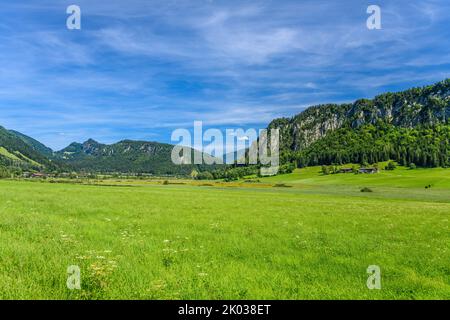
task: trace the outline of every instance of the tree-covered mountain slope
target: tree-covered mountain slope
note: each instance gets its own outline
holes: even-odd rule
[[[329,104],[310,107],[294,117],[276,119],[269,124],[269,128],[280,128],[280,143],[282,162],[296,162],[299,166],[323,164],[357,162],[373,162],[391,159],[406,163],[413,162],[420,165],[429,166],[445,166],[450,165],[449,149],[450,87],[450,78],[435,84],[420,88],[415,88],[395,93],[386,93],[378,96],[371,100],[363,99],[347,104]]]
[[[62,172],[81,171],[94,173],[96,172],[145,173],[159,175],[188,175],[194,170],[200,171],[215,170],[223,166],[217,165],[212,166],[200,165],[174,165],[171,158],[173,145],[154,142],[125,140],[109,145],[99,143],[91,139],[83,143],[72,143],[61,151],[55,152],[38,141],[17,131],[6,129],[0,126],[0,166],[3,176],[8,176],[12,172],[35,171],[58,171]],[[191,149],[191,155],[194,160],[194,154],[198,152]]]
[[[35,140],[16,132],[12,132],[0,126],[0,167],[6,168],[12,170],[53,170],[56,166],[49,158],[38,150],[39,143]],[[29,145],[36,142],[35,148]],[[30,144],[25,142],[24,139],[28,140]]]
[[[53,154],[53,150],[42,143],[24,134],[14,130],[9,130],[9,132],[13,134],[19,138],[34,150],[45,156],[50,158]]]
[[[209,168],[205,166],[187,165],[174,165],[171,159],[173,145],[155,142],[124,140],[114,144],[109,145],[100,143],[92,139],[90,139],[83,143],[73,143],[64,149],[55,153],[55,157],[72,166],[75,170],[79,170],[91,172],[111,172],[134,173],[165,174],[175,175],[178,174],[190,174],[193,169],[204,170]]]
[[[450,167],[450,125],[441,124],[430,126],[418,126],[414,128],[404,127],[398,127],[380,122],[374,125],[368,123],[352,130],[346,127],[332,131],[324,137],[314,142],[304,149],[293,154],[298,166],[307,166],[323,164],[338,164],[353,163],[370,164],[393,159],[405,166],[412,164],[425,167]]]

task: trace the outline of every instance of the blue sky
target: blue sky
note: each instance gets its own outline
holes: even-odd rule
[[[112,143],[124,139],[133,139],[169,142],[171,133],[176,128],[192,128],[194,119],[203,121],[206,127],[227,128],[262,128],[274,118],[294,115],[310,105],[331,102],[346,102],[365,97],[369,98],[386,91],[396,91],[437,82],[450,76],[450,3],[446,1],[260,1],[172,0],[156,1],[132,0],[22,0],[2,2],[0,9],[0,125],[23,132],[58,150],[75,141],[83,141],[89,138],[105,143]],[[72,4],[80,5],[82,13],[82,29],[69,31],[66,27],[66,7]],[[367,30],[367,7],[372,4],[380,5],[382,12],[382,30]]]

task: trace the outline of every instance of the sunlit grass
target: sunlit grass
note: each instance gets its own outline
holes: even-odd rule
[[[298,186],[294,188],[275,188],[264,182],[265,187],[173,185],[150,184],[133,187],[119,187],[0,181],[0,298],[41,299],[264,299],[425,298],[450,298],[449,235],[450,197],[439,202],[418,198],[391,199],[375,188],[374,194],[363,194],[351,186],[339,194],[325,194]],[[368,290],[366,268],[372,264],[380,265],[383,277],[381,290]],[[66,286],[68,265],[80,265],[82,290],[69,291]]]

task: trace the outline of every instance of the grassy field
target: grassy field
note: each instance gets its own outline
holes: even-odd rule
[[[450,169],[399,169],[372,175],[343,174],[323,176],[316,167],[299,170],[292,174],[260,179],[260,182],[239,182],[231,183],[176,181],[183,184],[164,185],[159,181],[109,181],[94,185],[13,181],[0,180],[0,299],[309,299],[450,299]],[[369,290],[366,285],[368,265],[380,265],[382,276],[382,290]],[[67,290],[67,268],[70,264],[81,267],[81,290]],[[371,187],[372,193],[360,193],[361,187]]]

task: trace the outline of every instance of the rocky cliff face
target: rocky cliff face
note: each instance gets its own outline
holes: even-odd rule
[[[279,128],[281,137],[280,145],[282,149],[289,149],[295,151],[304,149],[330,132],[345,126],[355,128],[367,124],[375,124],[379,121],[402,127],[413,127],[423,125],[434,125],[440,123],[448,123],[450,116],[450,78],[433,85],[420,88],[415,88],[396,93],[388,93],[380,95],[371,100],[365,99],[358,100],[351,104],[330,104],[314,106],[291,118],[276,119],[269,124],[269,128]]]

